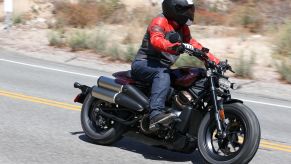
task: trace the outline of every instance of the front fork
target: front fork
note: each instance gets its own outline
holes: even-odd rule
[[[213,106],[214,114],[217,126],[218,136],[219,137],[224,138],[226,135],[223,128],[222,129],[222,124],[220,120],[221,120],[225,119],[220,117],[224,117],[224,111],[219,111],[222,110],[223,110],[223,98],[222,100],[218,100],[217,97],[216,89],[213,75],[211,70],[209,70],[208,79],[209,77],[210,85],[210,91],[211,99]]]

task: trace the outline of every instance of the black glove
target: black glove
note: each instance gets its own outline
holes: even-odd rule
[[[205,47],[203,47],[201,51],[207,54],[208,52],[209,54],[209,49]]]
[[[219,67],[221,71],[225,71],[228,70],[234,73],[234,71],[233,71],[231,66],[229,65],[227,60],[225,61],[220,61],[218,65],[218,67]]]
[[[177,54],[181,54],[184,53],[185,49],[183,45],[181,43],[180,45],[176,45],[172,47],[172,51],[173,50],[177,52]]]
[[[218,66],[222,67],[226,67],[228,65],[226,61],[220,61],[218,64]]]
[[[191,56],[195,56],[199,58],[203,58],[205,56],[205,52],[203,52],[203,51],[193,47],[192,45],[187,43],[183,43],[182,46],[184,46],[185,50],[185,52],[189,54]]]

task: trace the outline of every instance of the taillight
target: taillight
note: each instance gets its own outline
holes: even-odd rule
[[[75,97],[74,102],[77,103],[75,102],[80,102],[80,100],[81,94],[79,94]]]

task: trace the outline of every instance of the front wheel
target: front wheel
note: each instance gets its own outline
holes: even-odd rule
[[[260,140],[260,127],[259,122],[253,111],[243,104],[239,103],[233,103],[224,105],[224,111],[225,117],[223,127],[226,133],[226,137],[222,138],[218,138],[217,129],[215,118],[208,113],[203,119],[199,128],[198,137],[198,145],[199,151],[202,156],[208,163],[219,164],[223,164],[227,163],[231,164],[238,163],[244,164],[249,162],[253,158],[257,151],[259,146]]]

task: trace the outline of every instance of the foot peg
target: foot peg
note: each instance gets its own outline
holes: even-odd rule
[[[181,122],[181,119],[177,117],[174,113],[168,113],[166,114],[162,113],[158,115],[153,117],[150,121],[149,130],[152,131],[156,131],[161,128],[160,127],[160,126],[164,126],[166,127],[170,125],[171,123],[176,122]]]

